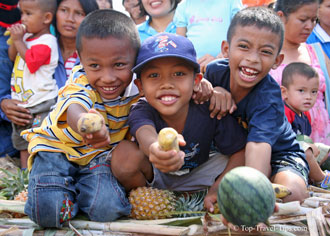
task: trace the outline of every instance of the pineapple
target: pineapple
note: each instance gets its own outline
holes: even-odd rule
[[[1,170],[6,176],[1,179],[0,188],[0,196],[8,200],[12,200],[16,197],[15,196],[22,192],[27,191],[28,179],[28,170],[23,171],[19,169],[17,169],[17,174],[14,174],[4,169],[0,168],[0,172]]]
[[[195,215],[199,215],[203,214],[203,206],[204,198],[207,192],[206,190],[203,190],[191,193],[185,192],[174,192],[167,190],[162,190],[154,188],[148,187],[139,187],[139,188],[132,190],[129,195],[129,200],[132,206],[131,214],[130,217],[140,220],[147,220],[160,219],[174,217],[183,217]]]

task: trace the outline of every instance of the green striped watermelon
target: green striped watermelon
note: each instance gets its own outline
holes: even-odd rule
[[[218,189],[217,199],[220,211],[224,218],[235,225],[242,226],[252,227],[261,222],[265,223],[274,210],[275,204],[275,194],[273,189],[271,183],[265,175],[256,169],[248,167],[237,167],[228,172],[223,178],[220,183]]]

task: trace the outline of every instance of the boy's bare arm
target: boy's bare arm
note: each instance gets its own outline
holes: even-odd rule
[[[166,151],[162,151],[159,146],[158,141],[158,134],[156,130],[153,126],[149,125],[142,125],[136,132],[136,137],[139,144],[140,149],[144,152],[145,155],[149,157],[149,161],[158,169],[163,172],[168,173],[166,172],[176,171],[180,169],[184,163],[184,153],[181,151],[178,152],[174,150]],[[179,144],[184,145],[185,144],[181,136]]]
[[[216,203],[217,199],[217,192],[218,186],[221,180],[226,173],[232,169],[239,166],[244,166],[245,162],[245,149],[243,149],[239,151],[230,156],[229,160],[224,170],[211,187],[208,192],[204,200],[204,205],[206,209],[210,212],[214,212],[214,204]]]
[[[143,126],[139,128],[136,132],[136,137],[139,144],[139,147],[143,152],[146,156],[149,156],[149,149],[151,145],[152,144],[158,141],[158,135],[155,128],[153,126],[149,125],[143,125]]]
[[[245,165],[256,169],[260,171],[266,175],[269,179],[271,172],[271,164],[270,166],[272,148],[271,148],[270,144],[266,143],[265,143],[248,142],[246,146],[245,155]]]
[[[96,110],[92,109],[88,111],[85,110],[81,105],[77,104],[72,104],[68,107],[67,112],[67,122],[70,127],[77,133],[78,133],[83,137],[83,141],[84,141],[86,145],[90,145],[94,148],[101,148],[106,146],[110,144],[110,138],[108,129],[105,125],[105,123],[103,117]],[[93,133],[82,133],[78,128],[78,121],[81,117],[85,115],[87,113],[95,113],[102,117],[103,124],[100,130]]]

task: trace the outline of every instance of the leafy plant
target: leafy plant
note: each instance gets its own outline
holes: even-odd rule
[[[0,172],[1,171],[7,175],[1,179],[0,188],[0,198],[3,197],[8,200],[13,200],[16,195],[21,192],[27,190],[28,180],[29,174],[28,170],[23,170],[17,169],[17,173],[16,174],[12,173],[7,170],[0,168]]]

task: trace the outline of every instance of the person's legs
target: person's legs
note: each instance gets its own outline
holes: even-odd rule
[[[292,194],[288,196],[283,199],[284,202],[295,201],[303,201],[307,196],[308,198],[307,189],[309,170],[307,165],[301,157],[289,156],[285,156],[280,160],[272,160],[271,164],[272,166],[272,173],[271,182],[278,184],[284,185],[284,186],[288,187]]]
[[[75,176],[78,166],[68,161],[64,153],[38,152],[35,157],[31,172],[29,177],[28,198],[25,208],[25,212],[30,218],[32,220],[42,227],[53,227],[60,228],[64,222],[73,218],[78,213],[78,206],[75,202],[76,194],[75,185],[74,187],[75,181],[72,176]]]
[[[306,159],[309,165],[310,169],[309,178],[314,181],[317,182],[321,182],[323,181],[325,177],[325,173],[322,170],[320,166],[317,162],[317,161],[314,156],[311,148],[310,148],[305,151]]]
[[[196,168],[192,169],[189,173],[179,176],[170,174],[168,173],[164,173],[155,168],[153,169],[154,173],[153,181],[149,183],[150,186],[161,189],[170,189],[176,191],[194,191],[208,188],[213,185],[217,178],[224,170],[228,162],[229,157],[218,152],[209,153],[211,154],[209,160]]]
[[[6,97],[10,97],[11,90],[10,87],[11,76],[13,67],[13,62],[9,59],[8,52],[8,46],[6,42],[9,37],[3,35],[6,29],[0,26],[0,85],[1,83],[0,90],[0,103]],[[1,109],[0,105],[0,137],[1,141],[0,152],[0,157],[4,157],[5,155],[14,156],[18,154],[16,149],[13,147],[11,137],[12,129],[11,124]]]
[[[20,165],[21,169],[26,169],[27,167],[27,163],[29,155],[28,150],[21,150],[20,153]]]
[[[20,136],[21,131],[22,131],[31,127],[30,125],[24,126],[20,126],[13,123],[12,124],[12,132],[11,136],[13,145],[15,148],[15,149],[19,150],[20,156],[20,168],[22,169],[26,169],[27,167],[27,162],[29,155],[27,148],[28,148],[28,142]]]
[[[104,222],[113,221],[122,216],[126,216],[130,214],[131,207],[129,203],[124,189],[118,182],[111,172],[110,165],[110,152],[105,152],[92,160],[89,164],[80,169],[78,174],[76,187],[78,192],[77,199],[79,207],[88,217],[92,221]]]
[[[291,171],[287,170],[288,171],[282,171],[276,174],[272,180],[273,183],[280,184],[285,186],[289,188],[292,193],[293,194],[289,195],[282,200],[285,202],[295,201],[299,201],[301,202],[308,197],[307,190],[307,186],[303,178],[295,173]]]
[[[123,140],[116,147],[113,151],[111,161],[111,169],[113,174],[124,187],[128,191],[134,188],[141,186],[146,186],[147,181],[151,181],[153,177],[153,173],[152,166],[148,159],[139,148],[135,143],[129,141]]]

